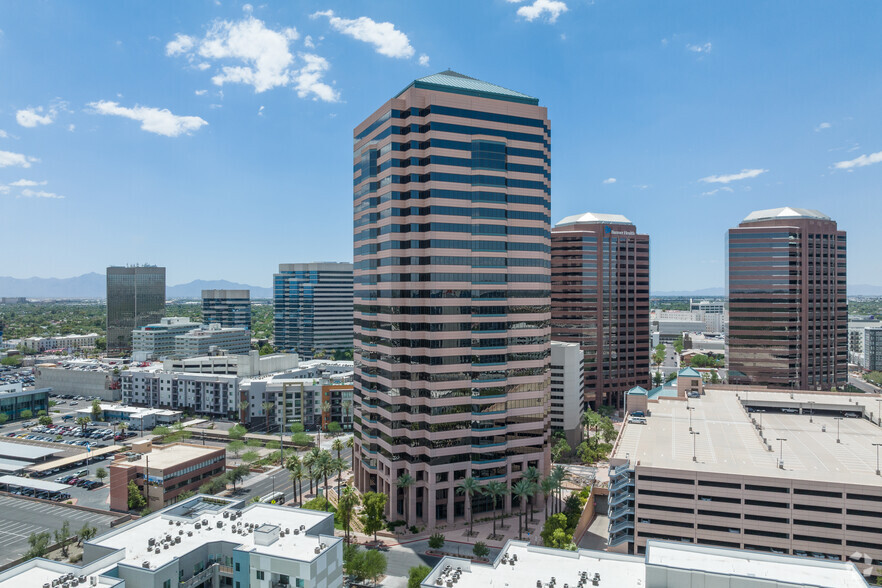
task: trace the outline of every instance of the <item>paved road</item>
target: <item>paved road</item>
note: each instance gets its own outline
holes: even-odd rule
[[[293,485],[290,476],[286,470],[280,470],[273,474],[253,476],[245,481],[241,495],[246,497],[261,496],[280,491],[285,492],[286,500],[291,500],[294,495]],[[344,449],[341,453],[341,458],[351,465],[351,449]],[[329,488],[336,487],[336,474],[333,478],[329,478],[328,483]],[[304,492],[309,492],[309,480],[303,479]],[[298,453],[301,457],[305,453]],[[324,486],[321,482],[319,486]],[[335,452],[331,453],[336,456]]]
[[[882,389],[866,381],[851,374],[849,374],[848,379],[848,383],[856,387],[862,391],[868,393],[877,394],[882,393]]]
[[[87,523],[97,528],[100,534],[109,529],[111,521],[119,517],[115,515],[102,515],[60,505],[42,503],[21,498],[0,496],[0,549],[0,564],[5,564],[21,557],[29,548],[27,539],[31,533],[47,531],[51,533],[62,526],[64,521],[68,521],[71,533],[75,533]],[[54,544],[54,537],[50,542]]]

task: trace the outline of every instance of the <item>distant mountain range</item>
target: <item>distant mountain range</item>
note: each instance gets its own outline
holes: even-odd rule
[[[62,299],[104,299],[106,295],[106,282],[105,275],[94,272],[70,278],[40,278],[36,277],[24,279],[0,276],[0,297],[16,297]],[[166,299],[187,298],[201,298],[202,289],[250,289],[252,299],[261,298],[272,298],[272,289],[231,282],[224,280],[195,280],[185,284],[167,286]]]
[[[724,288],[720,287],[712,287],[703,289],[688,291],[684,290],[680,291],[660,291],[651,293],[651,297],[693,297],[697,298],[702,296],[706,297],[710,296],[715,297],[726,296],[726,292]],[[850,284],[847,288],[847,292],[849,296],[882,296],[882,286],[869,285],[865,284]]]

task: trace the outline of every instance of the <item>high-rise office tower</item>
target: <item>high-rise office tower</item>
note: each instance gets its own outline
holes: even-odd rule
[[[225,328],[243,328],[251,331],[251,303],[249,290],[225,290],[215,289],[213,290],[202,290],[202,309],[203,317],[202,322],[207,325],[218,324]]]
[[[354,129],[355,386],[355,477],[358,488],[389,494],[389,520],[447,524],[466,514],[466,498],[454,490],[464,477],[513,484],[532,466],[545,474],[549,468],[550,328],[550,122],[538,99],[450,71],[415,80]],[[472,497],[474,514],[492,510],[492,499],[485,495]],[[508,493],[502,502],[508,512],[517,501]],[[406,473],[414,484],[397,484]]]
[[[112,350],[130,350],[132,345],[132,331],[149,324],[158,323],[165,313],[166,289],[166,268],[153,266],[139,266],[121,267],[113,266],[106,269],[106,293],[107,301],[106,334],[107,349]]]
[[[649,314],[649,236],[637,233],[633,223],[622,215],[587,213],[565,217],[552,229],[552,336],[554,340],[579,343],[584,351],[584,395],[595,410],[601,405],[622,406],[624,393],[636,386],[648,388],[651,383],[649,368],[651,349]]]
[[[312,358],[317,351],[348,350],[353,349],[353,264],[344,262],[280,264],[278,273],[274,275],[274,344],[277,349],[296,353],[305,358]]]
[[[827,390],[847,384],[847,352],[846,233],[837,229],[837,223],[816,210],[786,207],[752,212],[739,226],[727,232],[729,313],[728,370],[729,383],[735,383],[812,390]]]

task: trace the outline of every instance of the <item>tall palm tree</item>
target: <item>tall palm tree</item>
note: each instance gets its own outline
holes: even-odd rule
[[[526,503],[528,498],[532,493],[532,482],[522,477],[519,481],[512,486],[511,492],[520,499],[522,508],[518,512],[519,533],[518,535],[519,541],[522,537],[522,533],[521,514],[523,514],[526,519]]]
[[[313,485],[314,473],[317,461],[320,455],[320,450],[316,447],[314,447],[304,456],[302,461],[307,470],[308,476],[310,483],[310,494],[313,494]]]
[[[298,498],[298,502],[302,504],[302,480],[305,474],[305,469],[300,459],[295,455],[290,457],[286,465],[286,468],[290,473],[294,488],[294,491]],[[298,493],[298,481],[300,485]]]
[[[469,519],[469,536],[473,536],[473,522],[472,499],[473,495],[481,493],[481,486],[475,478],[469,476],[461,481],[457,486],[456,491],[457,493],[465,495],[468,501]]]
[[[360,502],[358,495],[354,492],[350,486],[345,486],[338,498],[337,512],[341,517],[345,532],[345,541],[348,545],[352,517],[356,508]]]
[[[543,493],[544,497],[545,517],[546,521],[548,518],[548,508],[549,498],[553,493],[555,489],[555,484],[554,480],[551,476],[547,476],[540,481],[539,486],[539,490]]]
[[[504,497],[509,491],[508,487],[505,483],[497,481],[490,481],[483,488],[484,493],[491,497],[494,511],[493,514],[493,535],[496,536],[496,509],[497,499]]]
[[[332,458],[332,465],[333,469],[337,474],[337,488],[336,488],[338,500],[340,496],[340,490],[342,478],[342,473],[348,469],[348,465],[346,461],[340,458]]]
[[[341,453],[344,448],[344,442],[338,438],[333,441],[332,445],[332,449],[337,453],[337,459],[341,459]]]
[[[600,424],[601,419],[601,415],[589,409],[582,415],[581,423],[587,430],[587,436],[590,442],[592,427],[596,431]],[[594,444],[596,445],[596,439]]]
[[[250,405],[251,404],[247,401],[242,401],[240,404],[240,421],[243,422],[247,419],[246,418],[247,410]]]
[[[562,503],[561,499],[563,483],[568,477],[568,471],[560,465],[556,465],[552,470],[551,475],[555,481],[555,487],[557,494],[557,507],[559,513]]]
[[[534,496],[538,489],[538,484],[541,477],[541,474],[537,468],[531,465],[525,472],[523,477],[529,481],[533,486],[533,492],[532,492],[529,500],[530,510],[530,520],[533,521],[533,516],[535,509],[533,508],[534,502]]]
[[[334,471],[334,465],[333,463],[334,459],[329,451],[323,450],[321,453],[318,463],[318,472],[324,481],[325,510],[327,510],[328,501],[327,497],[328,491],[328,477],[333,475]]]
[[[403,494],[404,498],[404,518],[407,522],[408,518],[409,488],[415,484],[415,480],[409,473],[405,472],[399,476],[396,482],[398,488],[402,488],[404,490]],[[414,521],[408,521],[411,525]]]
[[[351,450],[354,446],[354,437],[350,436],[346,441],[345,443],[345,447]]]
[[[341,404],[344,420],[344,424],[348,416],[350,415],[352,407],[352,400],[344,400]],[[351,429],[351,422],[349,425]]]
[[[269,423],[270,413],[275,407],[275,403],[271,402],[264,402],[261,406],[265,413],[265,433],[269,433]]]

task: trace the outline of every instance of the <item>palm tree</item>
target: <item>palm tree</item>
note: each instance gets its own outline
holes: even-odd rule
[[[358,495],[354,492],[350,486],[345,486],[338,498],[337,513],[341,516],[345,532],[345,541],[348,545],[350,532],[351,520],[356,507],[360,502]]]
[[[331,402],[323,401],[320,406],[321,413],[320,414],[320,419],[318,431],[318,441],[319,447],[321,444],[321,434],[325,427],[325,413],[330,411],[331,407]]]
[[[342,472],[348,470],[348,465],[346,461],[338,457],[332,459],[332,466],[333,470],[337,473],[337,496],[339,502],[340,494],[340,490],[342,478]]]
[[[587,430],[587,436],[590,441],[591,437],[591,431],[592,427],[596,431],[599,425],[601,420],[601,416],[597,413],[589,409],[582,415],[581,423]]]
[[[352,400],[344,400],[341,404],[344,419],[344,423],[351,412],[352,404]],[[351,428],[351,423],[349,424],[350,428]]]
[[[541,474],[537,468],[531,465],[525,472],[523,477],[531,483],[533,487],[533,491],[531,494],[529,502],[530,504],[530,520],[533,521],[534,507],[533,509],[534,497],[538,489],[538,484],[541,477]]]
[[[473,496],[481,492],[481,487],[478,481],[470,476],[461,481],[456,488],[456,493],[463,494],[468,498],[469,516],[469,536],[473,536],[473,523],[472,500]]]
[[[409,512],[407,507],[409,502],[409,488],[415,484],[415,480],[409,473],[405,472],[397,478],[396,483],[398,487],[404,490],[403,494],[404,500],[404,519],[407,521]],[[413,521],[408,521],[412,524],[413,524]]]
[[[240,404],[240,420],[244,422],[246,420],[245,418],[246,412],[250,404],[248,401],[242,401]]]
[[[338,438],[333,441],[332,445],[332,449],[337,452],[337,459],[341,459],[341,453],[344,448],[344,442]]]
[[[265,402],[261,404],[265,414],[265,433],[269,433],[269,421],[270,413],[275,407],[275,403],[271,402]]]
[[[346,441],[345,443],[345,447],[351,450],[354,446],[354,437],[350,436]]]
[[[327,510],[328,501],[327,497],[328,491],[328,477],[333,475],[334,469],[333,458],[327,450],[321,452],[317,465],[317,473],[323,478],[324,482],[325,510]]]
[[[294,487],[294,491],[298,497],[298,502],[302,503],[302,480],[305,474],[304,466],[300,459],[295,454],[287,462],[286,467],[290,473]],[[298,493],[298,481],[300,485]]]
[[[313,447],[303,458],[303,464],[307,470],[310,483],[310,494],[313,494],[313,485],[314,471],[321,452],[317,447]]]
[[[568,471],[560,465],[556,465],[552,470],[551,475],[555,482],[555,488],[557,492],[558,508],[558,512],[560,512],[563,482],[568,478]]]
[[[80,426],[83,433],[85,433],[86,428],[90,422],[91,422],[89,418],[85,417],[78,417],[76,420],[76,424]]]
[[[505,496],[509,490],[507,485],[498,481],[490,481],[483,488],[484,493],[491,497],[493,504],[494,513],[493,514],[493,535],[496,536],[496,515],[495,511],[496,509],[497,499]]]
[[[548,517],[548,510],[549,496],[553,494],[555,488],[555,484],[554,480],[551,476],[547,476],[540,481],[539,486],[539,490],[543,493],[544,497],[545,516],[546,521]]]
[[[522,535],[521,513],[526,519],[526,503],[528,498],[532,493],[532,482],[522,477],[519,481],[512,486],[511,492],[520,499],[523,508],[518,513],[519,532],[518,537],[520,541]]]

